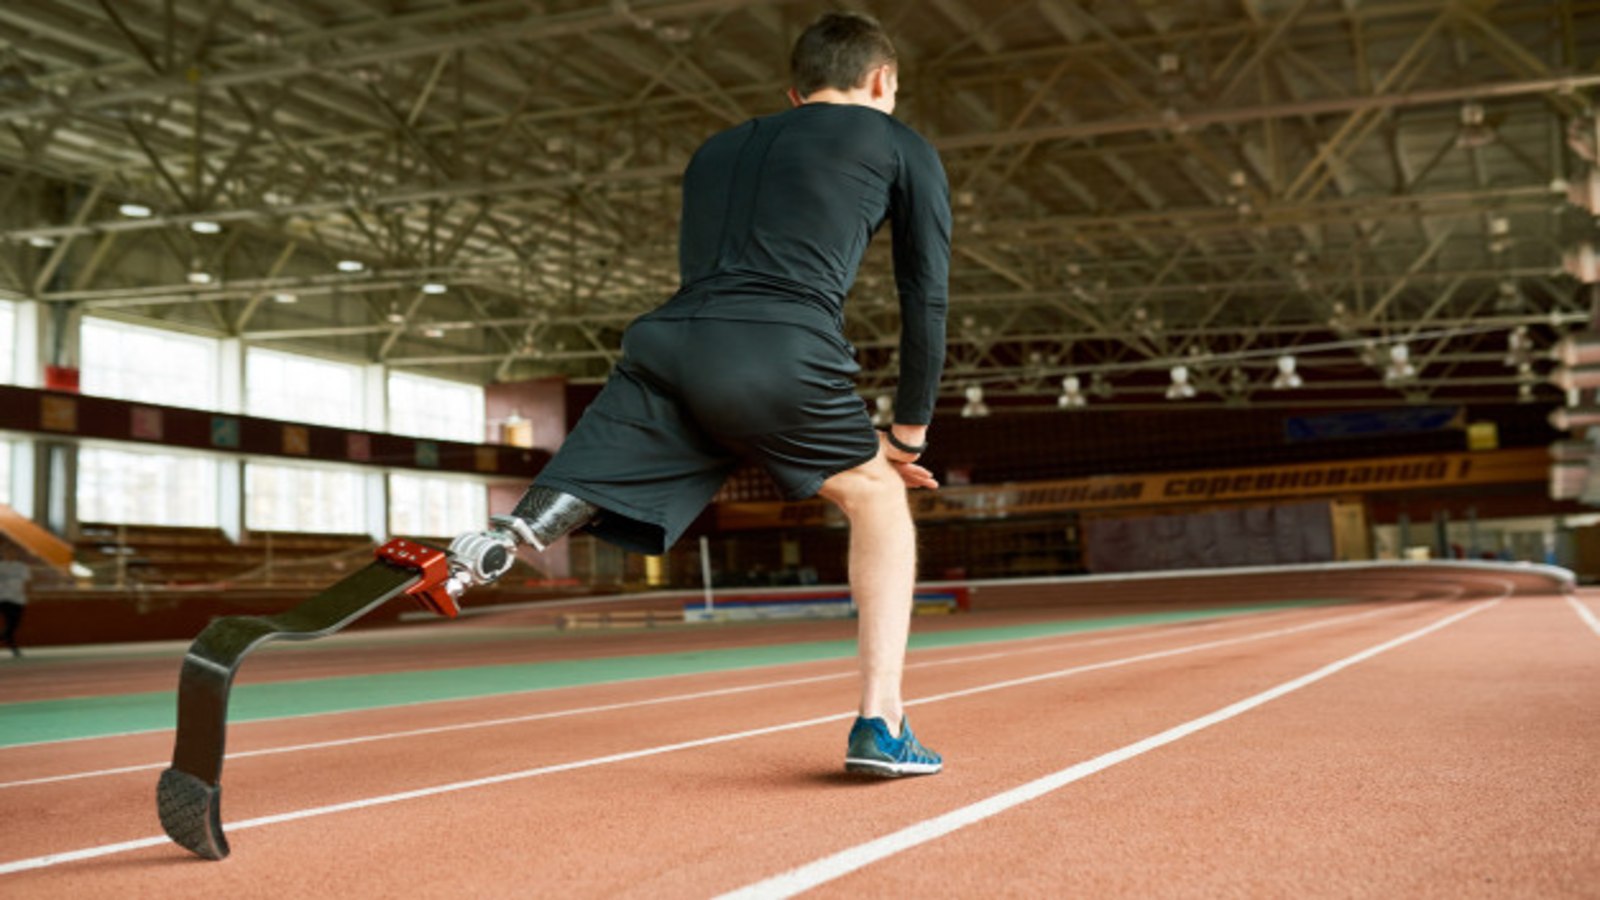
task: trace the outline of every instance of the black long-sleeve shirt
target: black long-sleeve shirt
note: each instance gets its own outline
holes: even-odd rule
[[[844,302],[872,236],[887,220],[892,228],[894,268],[901,316],[900,375],[895,404],[895,421],[908,425],[930,422],[945,354],[950,229],[949,188],[936,150],[911,128],[878,110],[856,105],[813,103],[750,121],[711,137],[696,153],[684,175],[680,251],[681,288],[657,314],[791,323],[842,334]]]

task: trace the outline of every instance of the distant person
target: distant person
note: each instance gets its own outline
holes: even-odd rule
[[[4,641],[14,657],[22,656],[16,637],[27,600],[26,585],[31,576],[31,570],[18,551],[8,546],[0,547],[0,615],[4,621]]]

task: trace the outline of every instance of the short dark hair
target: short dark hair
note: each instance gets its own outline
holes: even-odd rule
[[[794,89],[803,97],[823,89],[851,90],[862,85],[870,71],[881,65],[896,63],[896,53],[892,42],[878,20],[866,15],[850,12],[830,12],[821,16],[800,35],[791,54],[791,71]]]

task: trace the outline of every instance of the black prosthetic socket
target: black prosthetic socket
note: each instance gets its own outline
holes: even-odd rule
[[[600,511],[595,505],[572,495],[549,488],[531,485],[512,511],[512,515],[528,523],[541,551],[557,540],[593,521]]]

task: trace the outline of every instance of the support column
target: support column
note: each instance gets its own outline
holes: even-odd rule
[[[51,441],[35,441],[34,446],[34,466],[35,476],[32,487],[33,518],[58,536],[68,540],[76,534],[77,524],[76,484],[77,468],[77,447],[73,444]]]
[[[387,540],[390,533],[389,510],[389,479],[384,472],[378,471],[363,476],[363,529],[375,541],[381,543]],[[380,363],[366,366],[363,373],[364,403],[364,426],[366,430],[376,432],[389,432],[388,387],[388,369]]]
[[[45,365],[77,369],[81,367],[80,351],[81,337],[82,309],[78,303],[51,303],[40,317],[40,354]]]

